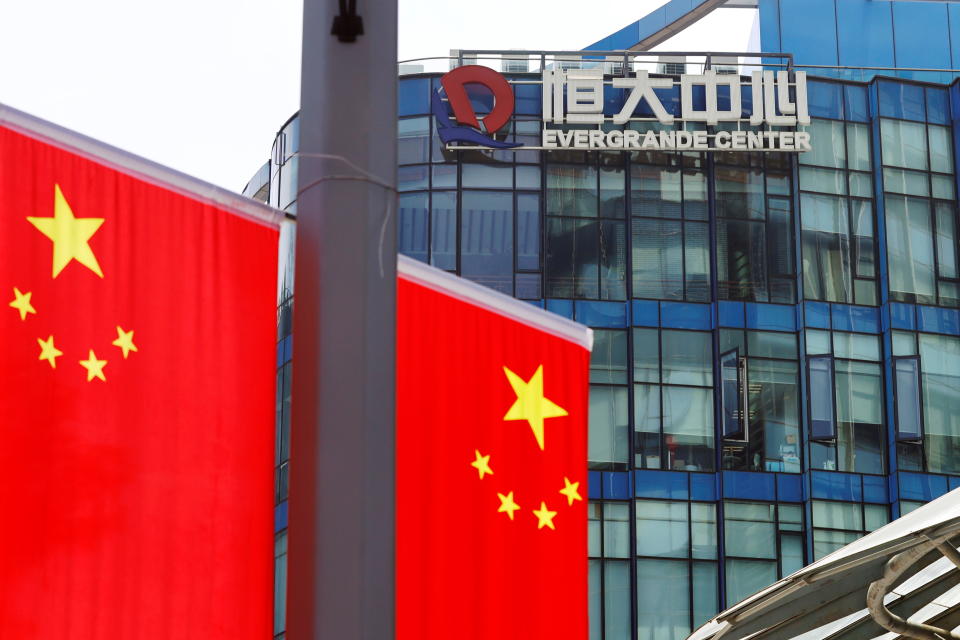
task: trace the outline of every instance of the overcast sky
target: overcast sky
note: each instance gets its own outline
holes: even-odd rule
[[[302,0],[168,0],[148,3],[137,0],[5,0],[0,25],[0,102],[238,192],[267,158],[276,129],[298,108]],[[453,48],[579,49],[635,21],[666,0],[488,0],[481,4],[443,0],[400,0],[399,59],[446,55]],[[663,46],[680,49],[745,49],[755,11],[720,10]]]

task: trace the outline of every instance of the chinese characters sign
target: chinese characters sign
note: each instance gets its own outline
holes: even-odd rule
[[[505,78],[489,68],[465,65],[448,73],[432,99],[439,134],[443,143],[461,142],[481,148],[616,150],[672,150],[775,151],[798,152],[810,150],[810,133],[797,129],[810,124],[805,72],[753,71],[749,77],[712,71],[675,77],[652,77],[643,69],[628,77],[604,78],[602,69],[549,69],[542,71],[542,147],[533,147],[495,138],[494,134],[508,122],[513,110],[513,92]],[[490,115],[478,120],[463,85],[483,85],[494,97]],[[619,110],[611,114],[611,88]]]

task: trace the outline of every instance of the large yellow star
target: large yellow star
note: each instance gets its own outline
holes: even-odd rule
[[[87,381],[89,382],[96,378],[105,381],[105,377],[103,373],[103,369],[108,362],[105,360],[98,360],[95,355],[94,351],[90,348],[88,359],[86,360],[81,360],[80,363],[87,371]]]
[[[22,321],[26,319],[27,314],[31,313],[36,314],[36,312],[30,301],[32,294],[31,292],[21,293],[18,288],[14,287],[15,299],[9,303],[9,306],[18,310]]]
[[[555,517],[557,512],[548,510],[545,503],[542,500],[540,510],[534,510],[533,513],[538,519],[538,529],[542,528],[546,526],[551,529],[555,529],[553,522],[553,518]]]
[[[121,348],[124,360],[128,357],[128,353],[131,351],[137,352],[138,350],[133,341],[134,330],[126,332],[119,326],[117,326],[118,338],[110,344]]]
[[[76,260],[102,278],[103,274],[96,257],[87,243],[105,221],[101,218],[75,218],[73,213],[59,186],[55,185],[54,217],[45,218],[28,216],[26,219],[54,243],[53,254],[52,274],[55,279],[72,260]]]
[[[54,345],[54,340],[51,334],[46,341],[39,338],[37,340],[41,349],[39,360],[42,361],[47,360],[52,368],[56,367],[55,361],[56,357],[63,355],[63,352],[57,349]]]
[[[514,500],[514,492],[510,491],[507,495],[497,493],[501,503],[498,512],[505,512],[512,521],[514,518],[514,512],[520,508],[518,504]]]
[[[493,475],[493,472],[489,465],[490,455],[482,456],[478,450],[475,450],[475,461],[471,463],[471,466],[477,469],[479,474],[479,478],[482,479],[485,474]]]
[[[543,366],[540,365],[529,381],[525,382],[522,378],[504,366],[504,371],[517,398],[505,416],[503,420],[527,420],[534,434],[540,449],[544,450],[544,419],[569,415],[568,412],[543,396]]]
[[[563,489],[559,490],[560,493],[567,497],[568,501],[568,506],[571,506],[575,500],[583,500],[578,491],[579,482],[571,483],[567,477],[564,477],[564,483],[565,485]]]

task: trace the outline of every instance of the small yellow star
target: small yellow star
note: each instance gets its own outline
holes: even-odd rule
[[[103,369],[108,362],[105,360],[97,360],[94,351],[90,348],[88,359],[79,362],[87,371],[87,381],[90,382],[96,377],[105,382],[105,377],[103,373]]]
[[[64,354],[54,346],[54,340],[51,334],[46,341],[39,338],[37,340],[41,349],[39,360],[42,361],[47,360],[52,368],[56,368],[55,359]]]
[[[489,465],[490,455],[482,456],[478,450],[475,450],[475,454],[476,458],[474,462],[471,463],[471,466],[477,469],[479,474],[479,478],[482,479],[485,474],[493,475],[493,472]]]
[[[497,494],[500,500],[501,504],[497,512],[505,512],[512,521],[514,518],[514,512],[520,508],[518,504],[513,499],[514,494],[512,491],[506,495],[499,493]]]
[[[72,260],[76,260],[102,278],[103,274],[96,257],[88,242],[104,222],[104,218],[76,218],[73,213],[58,184],[55,184],[54,215],[48,218],[27,216],[27,220],[53,242],[52,275],[55,279]]]
[[[517,398],[504,417],[504,421],[517,420],[527,420],[533,432],[540,449],[544,450],[544,420],[548,418],[566,416],[568,412],[543,396],[543,366],[540,365],[529,381],[525,381],[519,376],[504,366],[504,371]]]
[[[538,519],[538,529],[542,528],[545,526],[555,530],[555,527],[553,523],[553,519],[556,515],[557,512],[548,510],[545,503],[542,500],[540,510],[534,510],[533,513]]]
[[[124,359],[128,358],[128,353],[131,351],[137,352],[138,350],[133,341],[133,337],[134,331],[125,332],[120,326],[117,326],[118,338],[114,341],[111,344],[122,349]]]
[[[572,506],[573,502],[577,500],[582,500],[582,498],[578,492],[579,482],[571,483],[566,476],[564,480],[565,485],[563,489],[559,490],[559,492],[567,497],[568,501],[568,506]]]
[[[9,303],[9,306],[18,310],[20,314],[21,320],[25,320],[28,313],[37,314],[30,300],[33,292],[28,292],[24,293],[20,292],[18,288],[14,287],[15,299]]]

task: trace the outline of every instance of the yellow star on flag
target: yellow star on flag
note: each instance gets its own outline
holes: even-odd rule
[[[20,314],[21,320],[25,320],[28,313],[36,314],[36,311],[30,301],[32,294],[31,292],[21,293],[18,288],[14,287],[15,299],[9,303],[9,306],[18,310]]]
[[[519,376],[504,366],[504,371],[517,398],[504,417],[505,421],[516,420],[527,420],[534,434],[540,449],[544,450],[544,420],[548,418],[567,416],[567,411],[543,396],[543,366],[540,365],[529,381],[525,381]]]
[[[87,371],[87,381],[89,382],[96,378],[105,381],[105,377],[103,373],[103,369],[108,362],[105,360],[98,360],[95,355],[94,351],[90,348],[88,359],[79,362]]]
[[[476,458],[475,461],[471,463],[471,466],[477,469],[479,474],[481,480],[485,474],[493,475],[493,472],[489,465],[490,455],[482,456],[478,450],[475,450],[475,454]]]
[[[125,332],[120,326],[117,326],[118,338],[110,344],[121,348],[123,354],[123,358],[126,359],[130,351],[138,352],[138,350],[133,341],[133,337],[134,331]]]
[[[546,526],[555,531],[555,527],[553,523],[553,519],[556,515],[557,512],[548,510],[545,503],[542,500],[540,510],[534,510],[533,513],[538,519],[538,529],[542,528]]]
[[[510,491],[507,495],[497,493],[501,503],[498,512],[505,512],[512,521],[514,518],[514,512],[520,508],[518,504],[514,500],[514,492]]]
[[[104,222],[104,218],[76,218],[57,183],[55,191],[54,216],[47,218],[27,216],[27,220],[54,243],[53,254],[52,275],[55,279],[72,260],[76,260],[102,278],[103,274],[96,257],[87,242],[93,236]]]
[[[565,485],[563,489],[559,490],[560,493],[567,497],[568,501],[568,506],[572,506],[573,502],[577,500],[583,500],[578,491],[579,482],[571,483],[567,477],[564,477],[564,483]]]
[[[39,360],[42,361],[47,360],[52,368],[56,367],[55,359],[64,354],[54,346],[54,339],[51,334],[46,341],[39,338],[37,340],[41,349]]]

